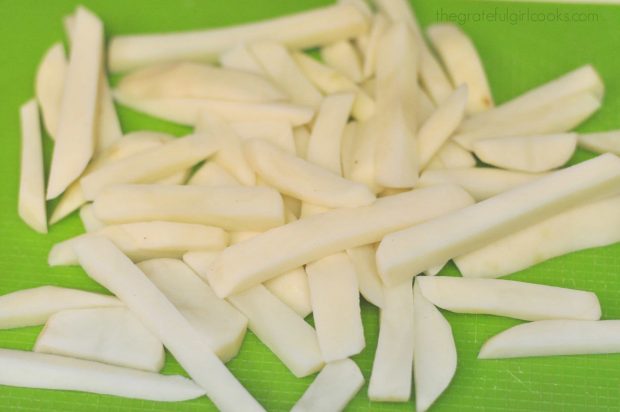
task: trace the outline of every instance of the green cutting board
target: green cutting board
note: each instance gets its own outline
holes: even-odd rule
[[[416,5],[422,24],[427,24],[446,19],[460,20],[480,51],[497,102],[501,102],[585,63],[593,63],[605,79],[607,90],[604,108],[580,129],[591,131],[620,128],[620,8],[612,6],[549,5],[496,2],[466,2],[450,0],[418,0]],[[75,0],[0,0],[0,124],[2,137],[0,146],[0,294],[47,284],[103,291],[77,267],[49,268],[46,263],[47,252],[54,243],[80,233],[82,229],[78,217],[74,215],[52,227],[48,236],[39,235],[26,228],[16,214],[19,161],[19,139],[18,106],[33,96],[33,79],[38,62],[46,49],[54,42],[64,39],[61,21],[79,2]],[[549,411],[556,410],[605,411],[620,410],[620,355],[580,356],[511,360],[480,361],[476,359],[480,347],[491,336],[518,323],[509,319],[445,313],[453,328],[458,351],[458,369],[451,386],[433,407],[433,411]],[[330,3],[325,0],[85,0],[84,4],[99,14],[106,24],[107,35],[205,28],[252,21],[302,10]],[[599,295],[605,319],[620,318],[620,244],[609,247],[581,252],[555,259],[510,277],[519,280],[593,291]],[[216,410],[207,398],[172,405],[89,394],[0,387],[0,411],[205,411]],[[313,379],[296,379],[252,333],[248,333],[239,356],[229,364],[232,372],[269,411],[288,411]],[[368,381],[378,333],[378,310],[364,302],[363,311],[367,348],[355,359]],[[182,135],[187,129],[118,108],[125,132],[145,129],[160,130]],[[41,328],[0,331],[0,347],[30,350]],[[365,386],[347,409],[353,411],[412,411],[412,404],[369,403]],[[169,356],[163,373],[184,373],[177,363]],[[572,162],[588,159],[592,154],[580,151]],[[45,147],[48,159],[52,144],[45,138]],[[455,267],[448,267],[443,274],[457,274]]]

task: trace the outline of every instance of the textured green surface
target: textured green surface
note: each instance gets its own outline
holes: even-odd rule
[[[500,102],[584,63],[592,62],[600,71],[608,87],[604,109],[583,126],[583,130],[602,130],[620,127],[620,60],[618,56],[620,9],[612,6],[570,6],[493,3],[468,3],[443,0],[421,0],[416,3],[421,20],[426,24],[436,21],[439,13],[472,13],[464,28],[473,38],[482,55],[496,99]],[[35,69],[42,54],[52,43],[63,38],[61,18],[75,7],[77,0],[0,0],[0,116],[3,137],[0,152],[0,240],[0,294],[46,284],[52,284],[101,291],[100,287],[88,279],[79,268],[47,268],[46,253],[53,243],[79,233],[81,229],[78,217],[74,215],[52,228],[49,236],[38,235],[26,228],[16,215],[19,148],[18,106],[32,96]],[[563,357],[522,360],[476,361],[477,352],[486,339],[517,322],[501,318],[447,314],[454,331],[459,357],[459,367],[452,385],[432,409],[436,411],[492,410],[497,411],[587,410],[612,411],[620,410],[620,355]],[[329,3],[325,0],[114,0],[82,1],[105,20],[108,37],[112,34],[163,31],[224,25],[270,17]],[[620,318],[620,244],[610,247],[573,254],[539,265],[510,278],[595,291],[601,299],[604,319]],[[202,411],[215,409],[207,399],[175,404],[136,401],[96,395],[0,387],[0,410],[81,411]],[[288,410],[313,378],[295,379],[273,355],[249,332],[239,357],[229,364],[233,372],[270,412]],[[480,21],[479,12],[503,14],[506,10],[524,17],[540,12],[588,12],[597,14],[597,21],[588,23],[524,22]],[[367,349],[355,359],[368,379],[376,345],[378,312],[364,303]],[[186,129],[157,121],[121,108],[120,115],[126,132],[148,128],[182,134]],[[30,349],[40,328],[0,331],[0,347]],[[412,410],[412,404],[391,404],[369,403],[365,387],[350,405],[348,410]],[[179,366],[169,357],[164,373],[181,373]],[[591,154],[579,152],[573,161],[587,159]],[[455,274],[456,270],[449,266],[445,274]],[[51,144],[46,139],[46,151],[49,155]]]

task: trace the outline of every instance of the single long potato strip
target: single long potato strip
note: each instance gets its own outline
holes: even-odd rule
[[[35,288],[22,290],[0,296],[0,329],[8,329],[42,325],[55,313],[65,310],[102,307],[117,307],[122,305],[119,300],[111,296],[74,289],[63,288],[54,286],[44,286]]]
[[[350,38],[366,32],[368,26],[365,16],[354,5],[340,4],[307,11],[260,22],[228,27],[178,33],[119,36],[112,39],[109,49],[109,65],[113,72],[123,71],[162,62],[185,60],[216,60],[219,55],[239,44],[264,40],[279,42],[292,49],[303,49],[316,47],[343,39]]]
[[[213,161],[208,161],[195,172],[190,179],[187,184],[197,186],[231,186],[240,185],[238,180],[222,167]]]
[[[288,306],[278,299],[261,284],[246,291],[231,296],[227,299],[248,318],[250,330],[283,362],[296,377],[302,377],[307,376],[319,370],[324,366],[315,330]]]
[[[47,190],[47,198],[52,199],[57,197],[74,181],[81,175],[91,159],[95,148],[95,130],[100,73],[102,68],[103,42],[103,25],[97,17],[85,8],[79,7],[76,13],[75,34],[67,71],[56,138]]]
[[[235,378],[209,347],[209,343],[189,322],[155,285],[149,280],[147,276],[108,240],[102,237],[91,237],[82,240],[75,247],[80,263],[89,276],[115,294],[164,345],[196,383],[205,389],[209,397],[220,410],[230,412],[242,410],[247,411],[265,411]]]
[[[355,396],[362,387],[364,383],[364,378],[358,366],[351,359],[346,359],[339,361],[327,364],[293,407],[290,412],[339,412],[344,410],[347,405]]]
[[[421,292],[416,280],[413,293],[414,333],[413,354],[416,407],[416,411],[423,412],[429,409],[449,385],[456,371],[457,363],[457,353],[450,325],[437,308],[425,298]]]
[[[35,352],[46,353],[105,363],[130,368],[154,372],[159,372],[163,366],[165,355],[163,346],[159,340],[149,332],[129,310],[123,307],[117,308],[102,308],[65,310],[52,315],[39,335],[34,347]]]
[[[0,349],[0,361],[3,366],[0,370],[0,384],[10,386],[32,388],[77,391],[163,402],[176,402],[198,398],[204,395],[205,391],[189,379],[176,375],[166,375],[115,366],[89,361],[47,354],[5,349]]]
[[[225,68],[233,69],[261,75],[265,75],[264,69],[260,65],[244,43],[240,43],[232,48],[224,52],[219,56],[218,60],[221,66]]]
[[[256,138],[270,141],[284,150],[292,154],[296,154],[297,150],[293,129],[290,123],[285,121],[247,121],[243,122],[237,122],[231,123],[231,127],[238,135],[242,140],[256,139]],[[301,130],[306,130],[305,127],[295,128]]]
[[[598,153],[612,153],[620,156],[620,130],[614,130],[614,131],[594,133],[579,134],[578,139],[578,145],[583,148]]]
[[[79,213],[80,219],[84,228],[87,233],[94,232],[103,229],[106,225],[98,219],[95,216],[93,208],[92,203],[88,203],[81,207]]]
[[[362,62],[360,56],[353,46],[350,41],[342,40],[328,45],[321,48],[320,53],[322,60],[328,65],[346,76],[356,83],[360,83],[362,80]]]
[[[270,279],[280,274],[329,255],[350,248],[375,243],[387,234],[425,221],[471,204],[474,200],[461,189],[453,186],[446,186],[413,191],[377,200],[373,205],[352,209],[333,210],[306,218],[268,231],[248,240],[225,249],[207,273],[211,285],[219,296],[226,296]]]
[[[362,69],[362,74],[364,79],[369,79],[375,74],[377,61],[377,54],[381,36],[384,33],[388,26],[388,19],[382,14],[376,14],[373,18],[367,44],[364,50],[364,59]]]
[[[217,140],[211,139],[206,135],[201,133],[174,140],[161,146],[160,146],[108,164],[81,178],[81,187],[85,200],[93,200],[105,189],[113,185],[129,183],[152,183],[178,172],[189,168],[217,152],[220,147]]]
[[[38,108],[34,99],[20,107],[21,139],[21,154],[20,179],[18,201],[18,212],[21,219],[34,230],[40,233],[47,233],[47,225],[43,155],[41,130],[39,120]]]
[[[407,402],[411,396],[414,341],[414,304],[412,286],[408,281],[396,286],[384,288],[384,304],[380,312],[380,325],[377,349],[375,353],[368,391],[368,396],[371,401],[392,402]]]
[[[507,236],[497,241],[472,252],[455,258],[454,261],[464,277],[489,278],[504,276],[527,268],[552,258],[585,249],[609,245],[620,241],[620,197],[616,196],[576,207]]]
[[[375,198],[374,194],[365,186],[342,178],[326,169],[287,153],[269,142],[257,139],[245,143],[245,154],[250,164],[259,176],[282,193],[310,203],[327,207],[353,207],[367,205],[373,202]]]
[[[620,158],[614,155],[606,154],[599,157],[556,172],[484,201],[408,229],[388,235],[382,241],[377,252],[377,261],[380,273],[385,284],[393,284],[405,281],[425,270],[458,256],[468,253],[499,239],[527,225],[534,224],[593,198],[599,198],[617,193],[620,189]]]
[[[589,321],[577,320],[543,320],[515,326],[501,333],[488,340],[483,346],[478,356],[479,359],[491,359],[548,356],[577,355],[607,354],[620,352],[620,321],[616,320]]]
[[[204,282],[182,261],[173,259],[155,259],[141,262],[138,266],[144,273],[203,337],[209,343],[209,347],[223,362],[227,362],[237,355],[243,341],[248,323],[247,319],[228,302],[217,297],[208,285]]]
[[[354,266],[357,275],[360,293],[367,301],[380,308],[382,308],[385,302],[382,282],[377,269],[375,256],[376,252],[373,245],[365,245],[346,250]]]
[[[452,169],[471,168],[475,167],[477,163],[476,159],[472,153],[452,141],[447,141],[436,155],[429,163],[426,168],[426,170],[442,169]]]
[[[484,314],[509,317],[517,319],[533,321],[549,319],[584,320],[598,320],[601,316],[601,309],[598,299],[594,293],[583,291],[516,281],[493,279],[478,279],[441,276],[443,277],[421,277],[416,280],[424,297],[438,307],[458,313]]]
[[[304,318],[312,312],[308,279],[305,268],[301,267],[280,275],[264,283],[265,287],[279,299],[290,307],[300,316]]]
[[[116,224],[157,220],[184,223],[195,223],[218,226],[227,230],[245,231],[262,231],[284,224],[284,211],[282,198],[278,192],[273,189],[262,187],[217,187],[150,185],[118,185],[105,190],[95,199],[94,208],[96,216],[107,224]]]
[[[35,94],[40,107],[44,125],[50,137],[55,140],[60,114],[64,84],[68,64],[62,43],[55,43],[46,53],[38,67],[35,82]]]

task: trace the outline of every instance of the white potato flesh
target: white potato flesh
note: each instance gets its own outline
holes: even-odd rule
[[[220,147],[219,141],[209,138],[209,135],[200,133],[174,140],[159,147],[153,148],[105,165],[81,178],[80,183],[85,200],[92,201],[107,188],[115,185],[129,183],[152,183],[189,168],[217,152]]]
[[[264,75],[265,74],[264,70],[252,54],[244,43],[240,43],[229,49],[223,52],[219,57],[219,62],[222,67],[230,69],[240,70],[260,75]]]
[[[354,155],[357,144],[358,122],[352,121],[345,125],[342,135],[341,147],[340,148],[340,160],[342,172],[342,176],[350,180],[354,163]]]
[[[377,252],[377,262],[383,281],[387,284],[393,284],[407,280],[421,272],[455,257],[471,252],[503,237],[528,225],[534,224],[593,198],[607,196],[617,193],[620,182],[620,158],[611,154],[606,154],[599,157],[553,173],[481,202],[402,231],[390,234],[383,239]]]
[[[230,124],[232,128],[243,140],[256,139],[263,139],[269,141],[292,154],[296,154],[297,152],[293,129],[289,123],[284,121],[247,121],[243,122],[235,122]],[[295,129],[298,130],[306,130],[303,126]]]
[[[480,279],[437,276],[439,277],[419,277],[416,281],[419,285],[422,293],[429,301],[440,308],[459,313],[484,314],[502,316],[531,321],[549,319],[599,320],[601,315],[601,309],[597,296],[591,292],[507,280],[493,279]]]
[[[79,213],[82,224],[86,232],[94,232],[103,229],[106,225],[102,222],[95,216],[92,204],[89,203],[82,206]]]
[[[217,297],[208,285],[204,282],[182,261],[174,259],[155,259],[141,262],[138,266],[155,286],[159,289],[187,320],[204,338],[208,343],[210,348],[223,362],[227,362],[237,355],[244,338],[248,322],[246,318],[228,302]]]
[[[344,410],[347,405],[355,396],[362,387],[364,383],[364,378],[358,366],[351,359],[345,359],[340,361],[329,363],[325,366],[301,397],[292,408],[290,412],[339,412]]]
[[[229,230],[252,230],[259,231],[282,225],[284,221],[284,212],[282,198],[278,192],[270,188],[233,186],[221,187],[150,185],[116,185],[105,190],[95,199],[94,208],[97,218],[108,224],[116,224],[156,220],[184,223],[194,223],[217,226]]]
[[[74,39],[66,75],[56,137],[47,190],[47,198],[52,199],[57,197],[74,181],[80,176],[90,161],[95,149],[95,130],[100,73],[102,69],[103,43],[103,26],[99,18],[83,7],[79,7],[76,12],[75,29]]]
[[[425,298],[421,292],[416,280],[413,293],[414,333],[413,354],[416,407],[416,411],[424,412],[429,409],[449,385],[456,371],[457,363],[457,354],[455,344],[450,325],[437,308]]]
[[[320,51],[321,58],[325,64],[342,73],[356,83],[360,83],[362,80],[362,60],[350,41],[346,40],[342,40],[322,47]]]
[[[614,130],[614,131],[594,133],[579,134],[578,141],[579,146],[585,149],[599,153],[612,153],[620,156],[620,130]]]
[[[66,310],[56,313],[49,318],[44,328],[38,337],[33,350],[39,352],[93,361],[130,368],[154,372],[158,372],[163,367],[165,355],[163,346],[159,340],[149,332],[129,310],[122,308],[105,308]]]
[[[280,275],[264,283],[266,288],[278,298],[290,307],[300,316],[304,318],[312,312],[308,279],[305,268],[301,267]]]
[[[440,57],[455,86],[459,86],[464,84],[468,86],[467,112],[471,114],[488,110],[494,106],[493,99],[485,71],[479,55],[470,37],[465,34],[458,26],[448,23],[431,25],[427,30],[427,34],[432,45]]]
[[[356,135],[356,143],[353,149],[352,158],[352,166],[349,174],[348,179],[365,185],[370,188],[373,192],[378,193],[384,189],[376,182],[375,176],[376,174],[376,149],[379,142],[380,130],[381,123],[377,117],[373,117],[369,121],[358,124]]]
[[[452,135],[458,127],[463,119],[465,114],[465,109],[467,102],[468,90],[466,84],[457,89],[443,102],[434,110],[430,116],[422,125],[418,131],[417,135],[418,145],[418,152],[420,167],[423,170],[444,144]]]
[[[538,173],[552,170],[561,167],[571,159],[577,147],[577,135],[573,133],[560,134],[505,137],[477,140],[473,145],[475,155],[482,161],[488,164],[505,169],[533,173]]]
[[[592,65],[585,65],[542,85],[532,89],[488,111],[479,113],[464,120],[460,131],[468,131],[481,127],[484,123],[497,122],[504,122],[517,114],[534,113],[543,107],[553,103],[559,103],[577,95],[590,93],[598,99],[602,99],[604,92],[604,86],[600,76]]]
[[[377,61],[377,56],[380,39],[388,26],[388,19],[382,14],[376,14],[373,18],[367,44],[364,50],[364,58],[362,68],[362,75],[364,79],[369,79],[375,74]]]
[[[195,224],[181,223],[162,221],[141,222],[107,226],[95,233],[107,238],[113,242],[122,252],[135,261],[157,258],[181,258],[185,252],[195,250],[223,250],[228,244],[228,234],[220,228]],[[85,237],[92,234],[84,234],[53,245],[47,260],[50,266],[74,265],[78,264],[74,249],[75,244]]]
[[[273,187],[277,188],[280,192],[303,201],[327,207],[353,207],[371,204],[375,199],[374,194],[364,185],[344,179],[326,169],[285,152],[276,146],[266,141],[258,139],[254,139],[245,143],[244,149],[247,159],[257,174]]]
[[[416,186],[420,188],[425,187],[431,187],[437,185],[454,184],[459,186],[466,190],[477,201],[481,201],[492,197],[537,179],[541,178],[545,174],[524,173],[486,167],[471,167],[469,168],[462,168],[439,170],[430,170],[423,172]]]
[[[102,237],[88,237],[76,244],[75,249],[81,265],[89,276],[115,294],[154,335],[159,339],[196,383],[205,389],[210,399],[221,411],[260,411],[264,410],[235,378],[210,348],[206,340],[139,268],[134,265],[112,242]]]
[[[609,245],[620,241],[620,199],[618,196],[575,207],[541,222],[522,229],[470,253],[456,257],[454,261],[464,277],[489,278],[504,276],[527,268],[552,258],[585,249]]]
[[[40,107],[44,125],[50,137],[55,140],[60,114],[65,78],[68,64],[62,43],[56,43],[47,51],[38,67],[35,82],[35,92],[36,98]]]
[[[35,288],[22,290],[0,296],[0,329],[7,329],[41,325],[45,323],[52,315],[60,311],[74,309],[100,307],[115,307],[122,306],[121,302],[114,297],[80,290],[49,286],[43,286]]]
[[[435,104],[428,95],[426,91],[420,88],[418,95],[417,108],[417,118],[420,125],[423,126],[430,118],[437,109]],[[418,132],[421,130],[419,128]]]
[[[307,155],[308,147],[309,143],[310,133],[306,127],[302,126],[301,127],[297,127],[293,129],[293,134],[297,156],[303,159],[307,159]]]
[[[479,359],[491,359],[548,356],[577,355],[607,354],[620,352],[620,321],[616,320],[588,321],[580,320],[543,320],[515,326],[489,339],[483,346],[478,356]]]
[[[380,311],[379,334],[378,342],[372,369],[368,391],[368,396],[371,401],[392,402],[407,402],[410,398],[412,383],[413,351],[414,339],[414,306],[412,286],[408,281],[396,286],[384,288],[384,304]]]
[[[347,253],[352,261],[357,276],[360,293],[367,301],[380,308],[384,306],[384,295],[382,282],[377,270],[375,255],[376,251],[374,245],[365,245],[358,247],[347,249]]]
[[[167,375],[126,368],[89,361],[47,354],[5,349],[0,349],[0,360],[3,366],[0,370],[0,385],[31,388],[63,390],[86,392],[130,398],[164,402],[173,402],[189,400],[204,396],[205,391],[189,379],[176,375]]]
[[[338,4],[263,21],[230,27],[185,32],[120,36],[112,38],[109,50],[109,65],[113,72],[124,71],[157,63],[184,60],[216,60],[219,54],[243,42],[254,42],[264,40],[279,42],[291,49],[306,49],[332,43],[339,40],[354,37],[367,31],[368,26],[365,16],[356,6],[347,4]]]
[[[445,264],[441,264],[425,270],[424,274],[427,276],[435,276],[439,274],[444,268],[448,263],[448,262],[443,263]]]
[[[47,223],[45,191],[45,184],[42,143],[41,129],[37,104],[35,100],[31,100],[20,107],[21,141],[21,154],[20,179],[18,201],[18,212],[21,219],[31,228],[40,233],[47,233]]]
[[[269,80],[262,76],[239,70],[220,68],[206,64],[187,62],[179,62],[151,66],[132,72],[124,77],[117,85],[117,89],[124,95],[137,99],[176,98],[200,98],[241,102],[271,102],[285,99],[286,95],[272,84]]]
[[[365,346],[365,341],[360,309],[358,281],[354,266],[346,253],[338,253],[308,264],[306,268],[308,279],[314,320],[320,349],[325,362],[331,362],[348,358],[361,352]]]
[[[448,169],[471,168],[475,167],[477,163],[475,158],[472,153],[451,141],[447,141],[440,149],[433,159],[427,165],[426,170],[441,169]]]
[[[296,377],[302,377],[307,376],[321,369],[324,365],[315,330],[301,317],[288,306],[277,298],[262,285],[258,285],[241,293],[229,296],[228,301],[232,304],[248,318],[250,330],[275,354]]]
[[[261,42],[249,46],[251,52],[274,84],[276,84],[290,99],[294,103],[312,107],[316,107],[321,103],[322,95],[310,80],[303,73],[297,65],[286,47],[281,44],[270,42]]]
[[[352,110],[352,114],[357,120],[364,121],[371,117],[375,111],[375,102],[367,93],[351,80],[342,74],[304,53],[298,52],[294,52],[293,58],[306,77],[321,91],[325,94],[346,93],[355,93],[356,97]]]
[[[274,102],[266,103],[253,103],[208,99],[177,98],[163,99],[134,99],[115,90],[114,97],[119,103],[132,109],[159,118],[172,122],[188,126],[194,126],[200,114],[204,112],[212,112],[231,122],[240,121],[259,121],[263,120],[288,122],[295,126],[304,125],[311,121],[314,115],[314,111],[311,107],[287,103]]]
[[[387,234],[419,223],[471,204],[473,200],[461,188],[446,186],[413,191],[377,200],[373,205],[365,207],[333,210],[306,218],[265,232],[253,238],[225,249],[209,269],[206,274],[213,289],[221,297],[243,290],[323,257],[351,248],[377,242]]]
[[[519,112],[497,122],[486,122],[474,129],[457,133],[453,136],[453,140],[466,149],[473,150],[473,145],[476,140],[500,137],[533,135],[563,133],[572,130],[587,119],[601,107],[601,100],[590,93],[581,93],[547,105],[534,108],[529,111]]]
[[[239,181],[225,169],[213,161],[208,161],[194,173],[188,182],[188,185],[203,186],[231,186],[240,185]]]

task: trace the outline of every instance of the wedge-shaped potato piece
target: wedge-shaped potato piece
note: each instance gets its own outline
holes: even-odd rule
[[[66,310],[52,315],[47,322],[45,327],[38,337],[34,347],[35,352],[46,353],[100,362],[130,368],[154,372],[158,372],[163,366],[165,355],[161,342],[146,329],[140,322],[127,308],[105,308]]]
[[[428,37],[441,59],[455,86],[466,84],[469,90],[467,104],[467,113],[475,113],[487,110],[494,106],[493,100],[485,71],[479,55],[472,41],[458,26],[448,23],[431,25],[427,30]]]
[[[67,61],[62,43],[56,43],[47,51],[38,68],[35,81],[35,92],[38,103],[40,107],[44,125],[50,137],[55,140],[57,131],[65,79],[67,68]]]
[[[384,288],[384,304],[380,312],[380,325],[378,343],[373,364],[368,391],[369,399],[373,401],[390,402],[407,402],[411,396],[414,339],[413,306],[413,293],[411,285],[408,281],[396,286]]]
[[[89,361],[47,354],[5,349],[0,349],[0,360],[3,366],[0,370],[0,384],[10,386],[45,389],[64,390],[86,392],[130,398],[164,402],[172,402],[183,401],[198,398],[206,394],[203,389],[187,378],[175,375],[171,376],[115,366]]]
[[[377,252],[377,262],[383,281],[387,284],[393,284],[405,281],[425,270],[458,256],[468,253],[497,240],[527,225],[534,224],[582,203],[593,197],[602,197],[618,193],[620,181],[620,158],[610,154],[606,154],[580,164],[553,173],[517,188],[481,202],[402,231],[390,234],[383,239]]]
[[[192,176],[187,185],[202,186],[239,186],[240,184],[238,180],[222,167],[213,161],[209,161],[202,166]]]
[[[199,98],[245,102],[268,102],[282,100],[286,98],[285,94],[262,76],[238,70],[219,68],[206,64],[187,62],[178,62],[151,66],[133,72],[125,76],[117,85],[117,89],[126,96],[137,99],[168,98]]]
[[[95,232],[104,228],[106,225],[102,222],[95,216],[92,204],[92,202],[81,207],[79,213],[82,224],[86,232]]]
[[[293,309],[297,314],[303,318],[309,315],[312,311],[309,286],[307,274],[305,268],[301,267],[285,273],[270,280],[264,283],[265,287],[279,299]]]
[[[85,8],[79,7],[76,13],[75,34],[67,71],[60,113],[56,135],[56,142],[53,154],[47,192],[47,199],[53,199],[60,195],[84,170],[92,157],[95,146],[95,127],[100,73],[102,69],[103,41],[103,25],[97,17]]]
[[[108,226],[96,232],[97,235],[106,237],[114,243],[120,250],[134,261],[142,261],[148,259],[169,257],[170,258],[181,258],[186,251],[197,250],[222,250],[228,245],[228,234],[218,227],[213,227],[196,224],[181,223],[161,221],[142,222]],[[78,236],[56,244],[50,252],[48,259],[49,266],[74,265],[78,264],[74,249],[75,243],[92,234]]]
[[[425,298],[421,292],[416,280],[413,293],[414,333],[413,354],[416,407],[416,411],[424,412],[429,409],[449,385],[456,371],[457,363],[457,354],[455,344],[450,325],[437,308]]]
[[[296,377],[302,377],[307,376],[319,370],[324,366],[315,330],[288,306],[278,299],[261,284],[243,292],[231,296],[227,299],[248,318],[250,330],[285,364]]]
[[[440,170],[430,170],[423,172],[416,186],[419,187],[429,187],[437,185],[454,184],[463,188],[478,201],[484,200],[540,178],[545,174],[538,174],[517,172],[485,167],[474,167],[472,168],[460,168]]]
[[[112,71],[123,71],[160,62],[184,60],[200,60],[217,59],[218,55],[241,42],[253,42],[263,40],[279,42],[292,49],[306,49],[324,45],[343,39],[354,37],[365,32],[368,26],[364,15],[356,6],[347,4],[338,4],[264,21],[230,27],[175,33],[119,36],[112,39],[109,52],[110,67]]]
[[[367,301],[380,308],[384,306],[384,295],[382,282],[377,270],[375,255],[376,251],[373,245],[366,245],[348,249],[347,252],[354,266],[358,281],[359,289],[360,293]]]
[[[263,139],[271,142],[286,151],[292,154],[296,154],[296,145],[292,128],[289,122],[282,121],[247,121],[231,123],[232,128],[243,140],[256,139]],[[299,130],[307,130],[303,127],[300,127]]]
[[[505,331],[488,340],[483,346],[478,356],[479,359],[490,359],[547,356],[571,355],[606,354],[620,352],[620,321],[616,320],[591,321],[577,320],[542,320],[516,326]]]
[[[223,362],[227,362],[237,355],[244,338],[248,321],[244,316],[226,301],[218,298],[207,284],[200,279],[186,264],[179,260],[171,259],[155,259],[142,262],[138,266],[144,273],[170,301],[188,321],[204,338],[208,343],[210,349],[214,351]]]
[[[578,206],[509,235],[495,242],[467,254],[453,259],[463,276],[480,278],[499,277],[522,270],[552,258],[580,250],[612,244],[620,241],[620,197],[614,197]]]
[[[261,231],[284,224],[283,202],[279,193],[272,189],[261,187],[216,187],[149,185],[118,185],[104,190],[94,201],[95,215],[106,224],[115,224],[158,220],[185,223],[198,223],[208,225],[216,225],[227,230],[250,230]]]
[[[240,43],[221,54],[218,59],[221,66],[225,68],[245,71],[263,76],[265,74],[264,70],[244,43]]]
[[[368,40],[366,46],[363,50],[364,58],[362,68],[362,75],[364,79],[370,79],[375,73],[376,69],[378,49],[381,37],[389,25],[388,19],[382,14],[379,13],[373,16],[371,28],[368,36]]]
[[[468,92],[467,86],[463,85],[457,89],[443,102],[434,110],[430,116],[422,125],[417,134],[418,146],[418,152],[420,167],[423,170],[444,144],[450,138],[464,118]]]
[[[80,290],[49,286],[44,286],[36,288],[21,290],[0,297],[0,329],[7,329],[41,325],[45,323],[53,314],[65,310],[101,307],[113,307],[122,306],[121,302],[114,297]]]
[[[582,134],[578,135],[578,143],[580,147],[599,153],[612,153],[620,156],[620,130],[614,130],[616,131],[594,133]]]
[[[572,133],[558,134],[530,136],[503,137],[479,140],[473,143],[474,152],[478,158],[484,162],[504,169],[534,173],[543,172],[558,168],[567,163],[574,154],[577,144],[577,135]]]
[[[189,322],[158,288],[154,285],[142,271],[137,267],[110,241],[102,237],[89,237],[78,242],[75,247],[80,263],[89,276],[115,294],[131,310],[147,329],[159,339],[196,383],[205,389],[209,397],[220,410],[229,412],[241,410],[248,411],[260,411],[264,410],[235,378],[209,347],[207,340]]]
[[[335,210],[312,216],[265,232],[253,238],[225,249],[209,269],[206,274],[213,289],[221,297],[250,287],[308,263],[349,248],[375,243],[389,233],[421,222],[471,204],[473,200],[461,188],[446,186],[413,191],[377,200],[373,205],[365,207]]]
[[[491,279],[478,279],[438,276],[440,277],[421,277],[416,280],[424,297],[440,308],[459,313],[485,314],[509,317],[524,320],[566,319],[583,320],[600,320],[601,310],[598,299],[594,293],[570,289],[507,280]]]
[[[346,253],[337,253],[307,265],[306,269],[308,276],[313,313],[319,344],[323,358],[327,363],[348,358],[361,352],[365,346],[365,342],[359,302],[359,289],[355,269]]]
[[[261,178],[284,194],[291,196],[310,203],[327,207],[353,207],[367,205],[374,201],[375,197],[369,189],[361,184],[346,180],[328,170],[287,153],[267,141],[256,139],[247,142],[244,147],[246,156],[252,167]]]
[[[339,412],[345,409],[346,405],[351,401],[364,384],[364,378],[358,366],[351,359],[347,359],[327,364],[318,375],[303,395],[292,408],[290,412]]]
[[[362,80],[362,64],[360,56],[353,46],[351,42],[346,40],[343,40],[327,45],[321,48],[320,53],[322,60],[329,66],[350,78],[354,82],[359,84]]]
[[[447,141],[442,147],[433,159],[427,165],[426,170],[447,169],[452,169],[471,168],[475,167],[477,163],[475,157],[467,150],[452,141]]]
[[[38,110],[36,101],[32,100],[20,107],[21,139],[21,159],[18,210],[20,218],[32,229],[40,233],[47,233],[47,226],[44,173],[42,141]]]

